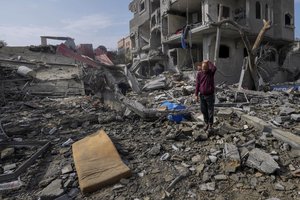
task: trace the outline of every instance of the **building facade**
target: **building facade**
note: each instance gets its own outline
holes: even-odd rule
[[[143,75],[149,75],[153,74],[152,68],[158,63],[164,66],[165,70],[173,70],[180,71],[192,69],[193,63],[205,59],[214,60],[217,27],[213,26],[213,22],[217,22],[221,4],[222,12],[221,19],[230,19],[235,21],[245,29],[251,43],[253,44],[257,36],[263,25],[263,19],[272,21],[272,27],[265,35],[262,45],[271,45],[277,50],[293,42],[295,33],[294,20],[294,0],[134,0],[129,4],[129,9],[133,14],[133,18],[130,22],[130,38],[132,42],[132,53],[134,62],[132,70]],[[221,39],[217,65],[218,69],[217,78],[217,82],[221,82],[234,83],[238,82],[244,58],[247,53],[244,46],[238,31],[230,25],[226,24],[221,27]],[[280,56],[276,53],[263,65],[270,66],[280,66]]]
[[[123,37],[120,41],[119,39],[117,46],[118,44],[118,55],[122,57],[123,57],[124,61],[124,63],[128,63],[128,62],[132,61],[132,52],[131,54],[132,46],[132,42],[130,37],[128,36],[124,38]]]

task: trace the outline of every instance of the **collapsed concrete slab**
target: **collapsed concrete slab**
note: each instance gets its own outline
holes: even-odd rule
[[[60,196],[64,193],[64,190],[62,188],[62,180],[58,179],[57,179],[53,181],[48,185],[48,186],[41,191],[40,195],[39,195],[41,200],[45,200],[54,199]]]
[[[296,149],[300,149],[300,137],[288,131],[284,131],[280,129],[272,127],[272,126],[263,120],[257,117],[248,115],[247,114],[243,114],[239,112],[236,113],[239,115],[240,115],[241,119],[250,124],[254,126],[258,129],[262,131],[268,132],[272,134],[275,138],[286,143],[287,143]]]
[[[290,145],[294,148],[296,149],[300,149],[300,137],[290,132],[281,130],[279,129],[272,129],[271,134],[272,132],[272,134],[275,138],[284,142]]]
[[[224,151],[226,160],[224,166],[225,171],[228,172],[235,172],[236,170],[240,165],[241,159],[240,160],[240,155],[238,149],[235,145],[227,143],[226,143],[224,147]]]
[[[259,117],[252,116],[245,114],[237,113],[241,115],[241,119],[243,120],[249,124],[253,125],[253,126],[262,131],[266,131],[270,130],[270,125],[268,123],[263,120],[258,118]]]
[[[12,93],[27,95],[48,96],[57,96],[62,97],[74,95],[85,95],[84,83],[81,78],[83,73],[82,68],[79,66],[74,64],[54,63],[45,63],[34,61],[14,61],[6,59],[0,59],[0,71],[1,73],[6,71],[6,73],[10,72],[8,76],[1,80],[5,85],[3,90],[4,96],[8,96]]]
[[[280,168],[278,164],[272,157],[272,156],[263,151],[259,149],[256,148],[249,152],[249,156],[246,162],[246,165],[252,168],[254,168],[260,171],[265,173],[270,174],[274,173],[277,169],[281,169]]]
[[[102,130],[77,142],[72,145],[73,155],[75,166],[78,176],[79,184],[80,188],[83,193],[93,192],[105,186],[113,184],[117,182],[123,178],[127,178],[131,176],[131,172],[129,168],[124,164],[111,140],[103,130]]]

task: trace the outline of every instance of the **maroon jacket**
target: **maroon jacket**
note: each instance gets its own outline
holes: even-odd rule
[[[201,95],[210,95],[214,94],[215,87],[214,82],[214,77],[216,70],[216,66],[212,63],[209,61],[208,63],[209,69],[206,73],[202,71],[199,71],[197,75],[196,84],[196,88],[195,93],[198,97],[199,91]]]

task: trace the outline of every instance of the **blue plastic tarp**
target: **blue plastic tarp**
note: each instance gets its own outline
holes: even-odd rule
[[[184,110],[187,108],[184,105],[172,103],[168,101],[166,101],[162,103],[161,106],[166,106],[168,110]],[[180,114],[179,115],[171,114],[170,114],[167,116],[168,120],[169,120],[173,122],[179,123],[184,120],[185,120],[184,115]]]

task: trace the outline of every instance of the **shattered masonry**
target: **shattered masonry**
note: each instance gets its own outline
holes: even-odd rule
[[[232,20],[244,28],[245,32],[249,37],[250,43],[254,44],[255,38],[263,24],[263,19],[271,21],[273,25],[272,29],[267,32],[263,40],[262,45],[257,51],[258,58],[257,63],[260,75],[265,82],[277,83],[298,80],[300,73],[299,68],[295,66],[299,63],[299,48],[289,51],[289,47],[293,45],[295,32],[294,21],[294,0],[275,0],[265,0],[253,1],[249,0],[227,1],[215,0],[211,1],[183,0],[155,0],[151,1],[143,0],[133,0],[129,6],[129,10],[134,14],[133,18],[130,22],[130,35],[132,43],[133,69],[138,75],[149,76],[155,74],[155,67],[160,66],[167,70],[184,71],[193,69],[193,62],[200,61],[206,59],[214,60],[215,55],[216,37],[217,29],[213,22],[218,22],[218,15],[221,5],[223,9],[223,13],[221,19],[228,19]],[[218,69],[216,76],[217,83],[225,82],[229,84],[238,83],[243,63],[243,59],[247,53],[239,33],[235,28],[229,25],[224,25],[221,29],[221,39],[217,65]]]
[[[41,46],[19,47],[0,46],[0,199],[142,199],[146,200],[155,199],[300,199],[300,119],[299,42],[294,42],[294,2],[281,0],[271,1],[224,1],[168,0],[133,0],[128,7],[135,14],[130,23],[130,36],[121,40],[119,47],[126,55],[123,59],[101,46],[94,49],[92,44],[81,44],[76,46],[74,38],[69,37],[41,36]],[[239,81],[245,59],[244,48],[240,34],[229,25],[221,26],[220,51],[216,62],[220,73],[217,78],[214,128],[210,131],[204,131],[204,121],[198,104],[192,100],[195,86],[193,63],[206,58],[214,60],[218,10],[225,20],[229,18],[241,25],[247,27],[246,32],[251,43],[263,40],[257,52],[255,63],[264,82],[258,92],[233,84]],[[263,18],[272,20],[274,25],[258,38]],[[63,40],[63,44],[57,46],[49,45],[47,39]],[[127,63],[133,55],[133,65],[116,64],[121,60]],[[186,28],[187,21],[191,26]]]

